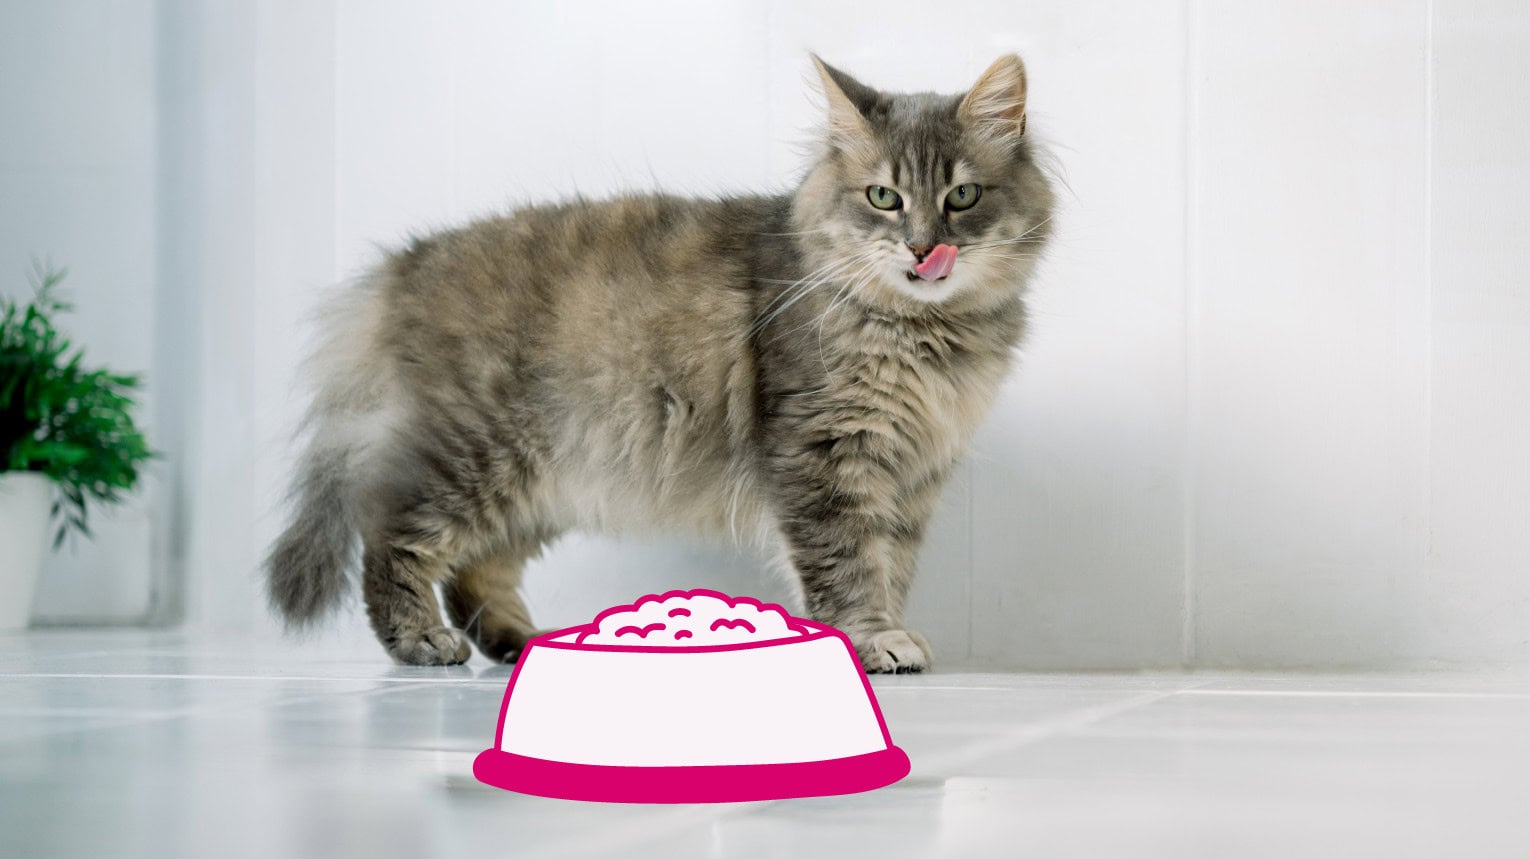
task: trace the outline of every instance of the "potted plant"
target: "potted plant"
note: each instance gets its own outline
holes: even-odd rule
[[[55,327],[54,317],[73,308],[54,294],[66,272],[36,269],[33,296],[28,304],[0,296],[0,631],[25,628],[37,579],[47,545],[49,520],[56,524],[52,542],[54,549],[73,531],[89,535],[88,512],[96,503],[114,503],[137,485],[140,466],[153,455],[132,416],[136,404],[131,396],[140,383],[139,377],[83,367],[83,352]]]

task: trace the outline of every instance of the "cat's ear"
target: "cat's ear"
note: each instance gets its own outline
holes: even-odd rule
[[[866,116],[879,98],[876,91],[862,84],[846,73],[827,64],[814,53],[811,58],[819,74],[822,88],[828,107],[828,132],[831,143],[850,150],[864,150],[870,148],[873,137]]]
[[[1017,139],[1024,134],[1026,126],[1027,79],[1024,65],[1017,55],[1009,54],[1000,57],[983,74],[961,102],[958,115],[964,125],[991,133],[1002,139]]]

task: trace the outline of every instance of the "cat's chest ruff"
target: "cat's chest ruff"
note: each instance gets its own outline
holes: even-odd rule
[[[846,430],[879,436],[902,459],[914,458],[931,467],[945,466],[960,456],[990,404],[1003,373],[1002,362],[971,349],[954,332],[935,326],[919,326],[870,318],[862,327],[856,347],[834,371],[834,388],[847,406]]]

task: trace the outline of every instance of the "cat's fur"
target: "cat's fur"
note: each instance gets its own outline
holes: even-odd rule
[[[267,562],[272,603],[292,623],[314,622],[341,597],[359,536],[364,597],[372,626],[393,658],[411,664],[460,663],[469,657],[469,639],[490,659],[514,659],[535,629],[517,592],[523,564],[566,530],[678,529],[778,543],[800,579],[806,613],[849,634],[869,671],[922,670],[931,658],[923,637],[903,628],[902,613],[921,538],[939,491],[997,391],[1025,325],[1022,293],[1047,234],[1053,197],[1025,128],[1025,74],[1018,57],[1005,56],[965,96],[882,94],[817,61],[829,107],[822,151],[793,195],[705,199],[650,195],[532,207],[423,238],[390,257],[332,308],[316,363],[319,387],[309,424],[312,437],[295,483],[296,515]],[[912,281],[913,246],[958,245],[955,269],[944,282]],[[949,189],[964,182],[981,184],[982,196],[972,209],[948,213],[942,203]],[[907,201],[900,211],[878,211],[866,199],[871,184],[896,189]],[[440,584],[453,628],[443,625],[433,586]]]

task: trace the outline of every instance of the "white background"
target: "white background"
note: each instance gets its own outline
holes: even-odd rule
[[[1035,667],[1350,666],[1530,662],[1530,172],[1530,7],[1515,2],[1181,2],[780,3],[200,2],[185,0],[35,3],[0,4],[0,288],[16,293],[31,255],[68,263],[81,312],[73,323],[97,359],[149,372],[154,440],[169,453],[146,497],[104,525],[101,539],[53,562],[36,606],[41,617],[185,618],[192,627],[273,636],[255,576],[259,556],[279,527],[305,315],[324,292],[407,235],[521,201],[653,186],[695,193],[789,187],[816,110],[805,89],[809,48],[878,87],[960,91],[1001,51],[1019,51],[1030,65],[1032,128],[1053,144],[1068,179],[1055,254],[1034,291],[1034,337],[939,511],[910,612],[945,662]],[[776,598],[787,592],[755,559],[696,544],[569,539],[531,570],[528,595],[540,622],[561,626],[652,589],[706,584]],[[353,617],[330,636],[365,637]]]

